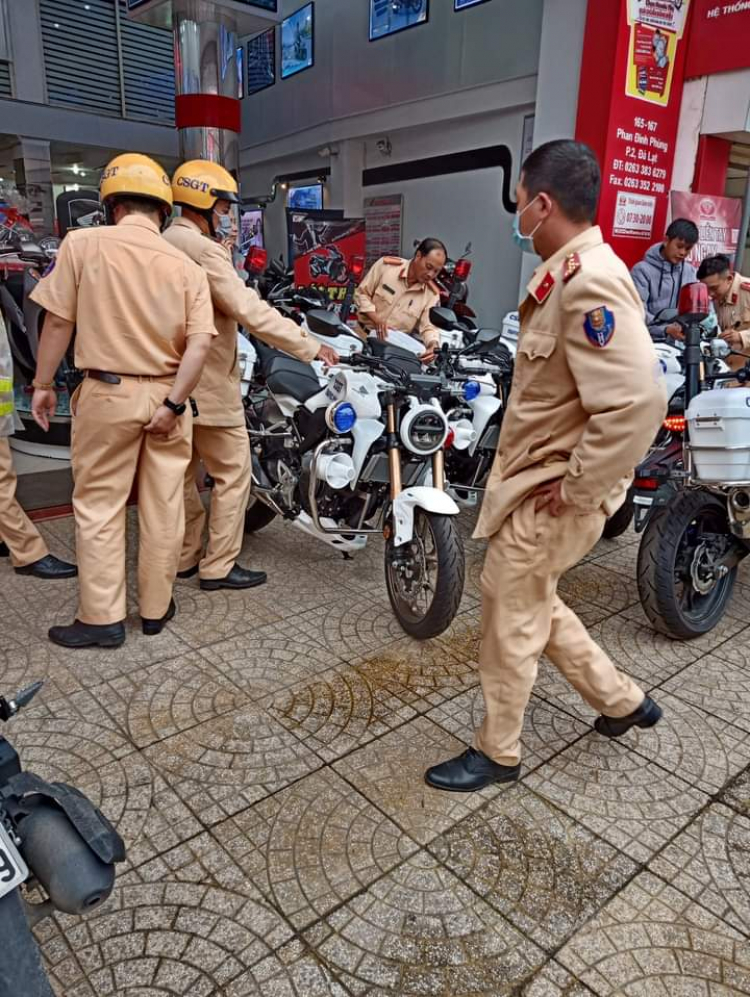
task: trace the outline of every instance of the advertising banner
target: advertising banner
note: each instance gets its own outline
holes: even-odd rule
[[[620,0],[617,13],[612,6],[589,5],[576,136],[597,149],[602,169],[602,191],[597,218],[605,237],[630,267],[641,258],[648,244],[664,236],[683,86],[686,51],[685,30],[692,0]],[[602,94],[595,81],[602,78],[611,80],[608,103],[602,104]]]
[[[293,261],[295,284],[299,286],[313,286],[327,294],[332,301],[340,301],[344,299],[352,261],[356,257],[364,259],[366,251],[366,227],[364,218],[354,219],[331,218],[329,212],[300,212],[288,210],[289,235]]]
[[[697,77],[744,68],[750,64],[750,0],[725,0],[721,2],[714,0],[692,0],[694,9],[686,69],[687,78]]]
[[[688,258],[696,268],[705,257],[721,253],[727,255],[734,261],[738,241],[742,210],[742,203],[740,199],[709,195],[673,191],[671,195],[671,213],[673,218],[682,217],[690,219],[699,227],[699,240]]]

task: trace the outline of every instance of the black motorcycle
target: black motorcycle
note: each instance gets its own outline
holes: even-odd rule
[[[54,997],[30,928],[57,911],[78,915],[87,914],[102,904],[111,895],[115,878],[115,864],[125,860],[123,840],[102,813],[78,790],[63,783],[50,783],[35,774],[23,771],[18,754],[6,738],[0,738],[0,927],[5,952],[0,961],[0,997]],[[33,699],[43,686],[39,681],[8,701],[0,695],[0,720],[6,722]],[[30,890],[42,898],[40,902],[30,902]]]
[[[335,284],[342,284],[346,282],[349,272],[345,258],[336,246],[331,245],[312,254],[310,261],[310,274],[313,279],[325,278]]]

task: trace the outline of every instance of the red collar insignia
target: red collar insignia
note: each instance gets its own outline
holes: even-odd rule
[[[573,253],[566,257],[565,263],[563,269],[563,283],[567,283],[581,268],[581,260],[579,254]]]
[[[542,304],[546,300],[553,288],[555,283],[555,280],[551,272],[548,271],[532,293],[532,295],[538,304]]]

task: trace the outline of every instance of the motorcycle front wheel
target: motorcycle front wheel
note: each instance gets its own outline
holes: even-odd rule
[[[464,588],[465,564],[463,545],[453,517],[435,514],[416,508],[414,523],[414,534],[411,542],[400,547],[395,546],[392,538],[387,541],[385,553],[385,570],[387,590],[394,613],[405,632],[416,639],[424,640],[437,636],[446,630],[458,611]]]
[[[690,490],[679,492],[669,504],[652,515],[644,532],[638,555],[637,578],[641,604],[654,628],[672,639],[681,640],[695,638],[712,630],[722,618],[734,587],[737,571],[736,566],[719,577],[712,570],[712,556],[705,539],[706,535],[727,535],[729,531],[726,508],[720,500],[707,492]]]

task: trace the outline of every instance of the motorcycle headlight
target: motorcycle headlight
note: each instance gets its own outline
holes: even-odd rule
[[[480,393],[481,387],[478,381],[467,381],[463,386],[463,392],[462,392],[464,399],[468,402],[475,399]]]
[[[400,435],[404,446],[412,452],[422,456],[427,456],[433,454],[443,446],[447,437],[449,428],[446,417],[441,409],[428,405],[419,405],[412,408],[402,419]]]
[[[356,412],[352,405],[348,403],[339,403],[330,406],[326,413],[326,423],[331,431],[340,435],[347,433],[352,429],[357,420]]]

